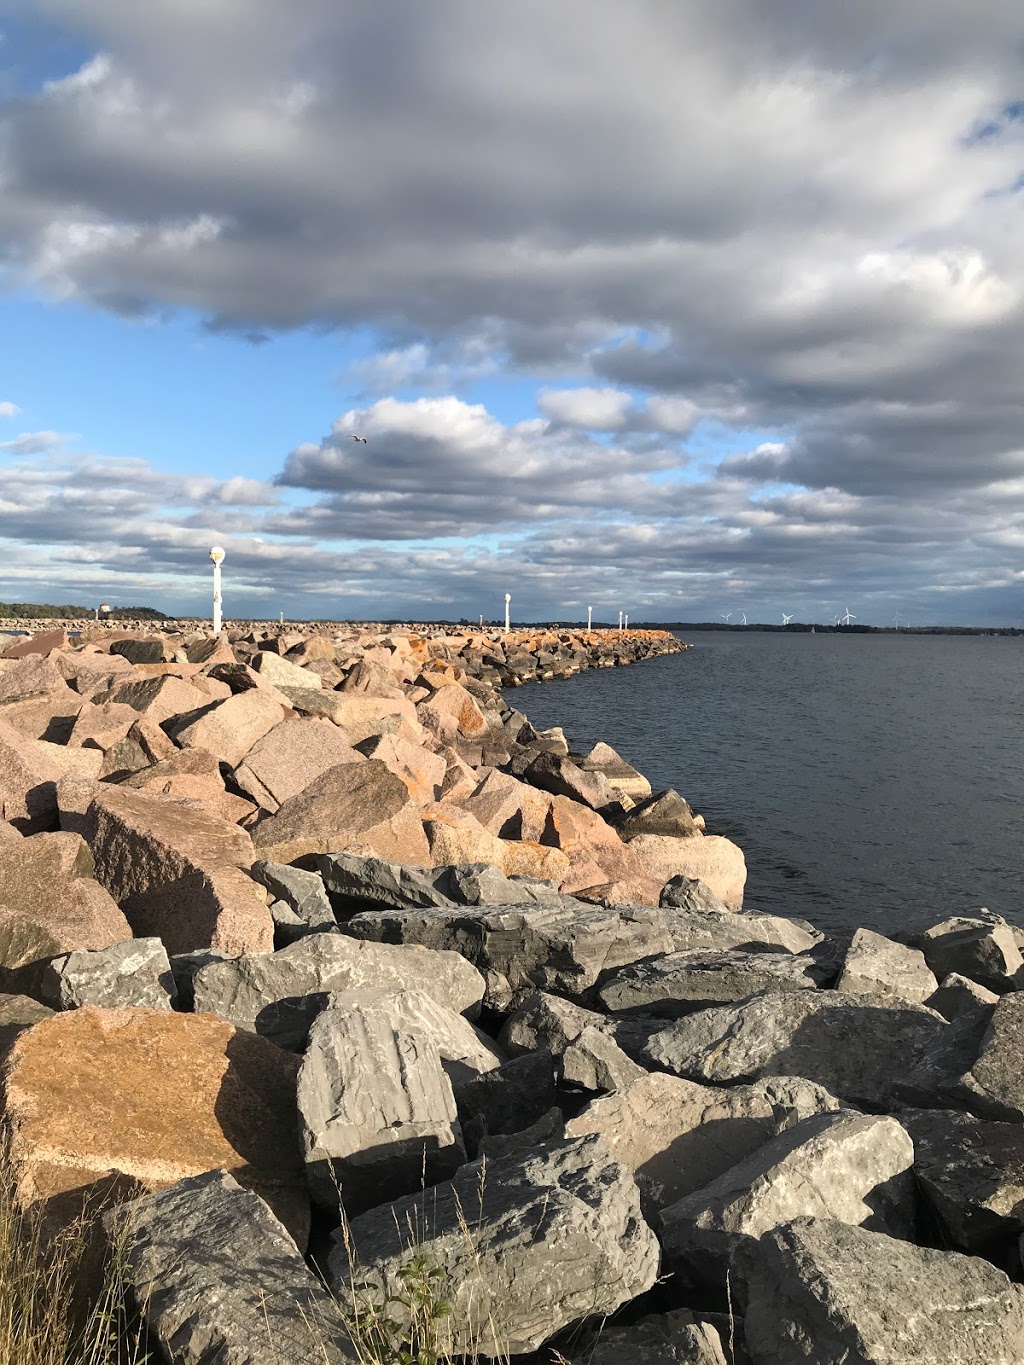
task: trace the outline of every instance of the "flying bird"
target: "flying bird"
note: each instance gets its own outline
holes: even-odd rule
[[[367,438],[353,433],[349,434],[353,440],[357,442],[367,443]]]

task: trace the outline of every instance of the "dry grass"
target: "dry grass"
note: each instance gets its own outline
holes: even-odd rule
[[[15,1197],[15,1184],[9,1161],[0,1154],[0,1365],[145,1365],[149,1359],[127,1306],[120,1248],[114,1248],[108,1259],[98,1288],[91,1296],[82,1291],[91,1278],[87,1267],[93,1242],[88,1214],[54,1239],[45,1237],[38,1217],[20,1208]]]

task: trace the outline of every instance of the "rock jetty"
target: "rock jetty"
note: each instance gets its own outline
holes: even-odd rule
[[[505,687],[678,651],[666,633],[545,631],[534,635],[424,629],[239,626],[215,638],[194,628],[135,631],[84,623],[13,638],[0,660],[0,1117],[15,1198],[52,1234],[89,1209],[96,1243],[123,1238],[129,1288],[168,1365],[343,1365],[363,1359],[353,1305],[386,1318],[397,1343],[413,1303],[429,1304],[434,1347],[455,1357],[605,1365],[1020,1365],[1024,1360],[1024,959],[1024,933],[985,911],[957,919],[930,915],[896,941],[862,929],[838,942],[809,925],[744,906],[744,856],[675,791],[658,791],[607,744],[577,755],[559,729],[539,731],[504,698]]]

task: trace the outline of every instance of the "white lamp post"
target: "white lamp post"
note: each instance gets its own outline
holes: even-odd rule
[[[623,625],[624,629],[628,629],[628,614],[623,617]]]
[[[510,608],[511,594],[507,592],[504,596],[505,608],[505,618],[504,629],[505,633],[510,633]]]
[[[222,626],[222,618],[221,609],[222,605],[221,586],[221,565],[225,558],[225,551],[222,547],[216,546],[209,551],[209,556],[214,565],[213,588],[213,614],[212,625],[214,633],[220,633]]]
[[[589,634],[591,632],[592,624],[592,606],[588,606],[588,615],[587,628]]]
[[[623,612],[620,610],[618,614],[618,629],[621,631],[623,627]]]

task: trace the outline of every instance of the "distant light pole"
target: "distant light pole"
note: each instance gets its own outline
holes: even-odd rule
[[[221,565],[225,558],[225,550],[221,547],[215,546],[209,551],[209,556],[214,565],[213,584],[213,617],[212,621],[213,633],[220,633],[222,625]]]
[[[589,634],[591,632],[592,624],[592,613],[593,609],[592,606],[588,606],[588,611],[587,630]]]
[[[628,630],[628,614],[623,617],[623,627]]]
[[[511,594],[507,592],[504,596],[505,608],[505,615],[504,630],[506,634],[510,632],[510,608]]]
[[[623,612],[620,610],[618,614],[618,629],[621,631],[623,627]]]

